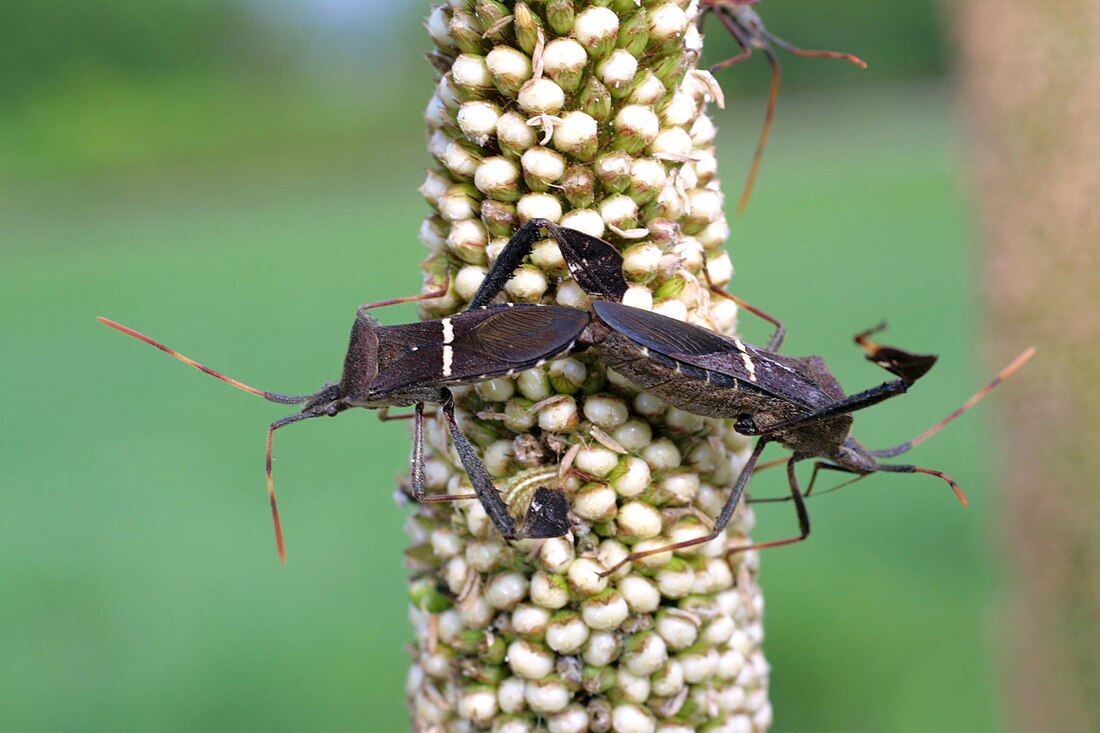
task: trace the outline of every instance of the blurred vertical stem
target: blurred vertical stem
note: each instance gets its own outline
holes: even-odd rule
[[[756,553],[726,554],[731,545],[744,543],[753,517],[743,506],[724,538],[682,553],[652,556],[605,579],[598,575],[630,551],[706,533],[747,455],[747,442],[722,423],[668,408],[582,354],[519,375],[455,391],[463,427],[518,516],[534,486],[559,484],[558,467],[573,446],[578,474],[560,479],[572,502],[573,532],[562,539],[505,544],[477,503],[417,506],[409,522],[410,613],[417,641],[406,689],[415,731],[683,733],[690,731],[764,731],[771,724]],[[504,244],[521,222],[540,216],[606,239],[622,249],[630,288],[624,302],[731,334],[738,314],[731,301],[710,296],[701,271],[724,287],[733,270],[723,246],[728,234],[706,104],[722,94],[710,75],[695,68],[703,45],[689,1],[455,0],[432,10],[426,26],[436,47],[430,58],[441,76],[426,111],[429,151],[436,163],[420,189],[433,211],[423,223],[425,289],[437,289],[450,271],[451,291],[423,308],[426,317],[438,317],[464,308]],[[587,307],[587,298],[570,277],[555,243],[540,244],[505,288],[509,300]],[[432,491],[469,492],[468,482],[440,426],[433,422],[427,432],[427,478]]]
[[[1019,731],[1100,731],[1100,491],[1100,391],[1096,386],[1100,368],[1100,56],[1100,10],[1096,3],[1039,3],[993,0],[971,0],[953,7],[963,63],[964,103],[972,124],[978,200],[985,230],[987,282],[996,350],[1001,359],[1019,349],[1023,340],[1039,346],[1039,357],[997,401],[1005,412],[1002,480],[1007,489],[1006,546],[1014,583],[1004,662],[1015,727]]]

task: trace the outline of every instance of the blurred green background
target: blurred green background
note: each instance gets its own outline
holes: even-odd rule
[[[418,117],[432,90],[421,22],[428,4],[361,0],[65,3],[14,1],[0,7],[0,305],[4,425],[0,451],[0,729],[7,731],[147,730],[396,731],[406,727],[401,701],[407,641],[402,560],[404,512],[390,499],[409,446],[401,424],[380,424],[366,411],[279,434],[277,472],[290,560],[284,568],[275,559],[262,476],[263,432],[280,409],[198,375],[94,323],[107,314],[260,388],[301,393],[337,377],[354,308],[360,302],[411,293],[419,287],[417,226],[428,209],[415,191],[427,164]],[[914,394],[860,415],[855,434],[875,448],[918,434],[971,393],[992,370],[977,360],[976,257],[963,197],[942,30],[930,1],[769,0],[762,9],[772,30],[799,45],[855,52],[872,64],[866,73],[839,62],[785,59],[785,92],[754,200],[744,218],[732,219],[736,293],[785,319],[789,354],[822,353],[851,391],[882,379],[849,343],[853,332],[888,317],[894,343],[941,354],[943,361]],[[763,573],[777,731],[999,731],[996,672],[999,576],[990,535],[998,497],[988,481],[987,432],[996,408],[986,405],[919,450],[914,461],[948,471],[968,490],[973,506],[964,512],[932,477],[880,476],[811,503],[815,532],[809,543],[766,553]],[[758,131],[769,72],[760,58],[723,74],[729,109],[718,113],[727,196],[738,192]],[[759,538],[789,536],[796,524],[787,507],[761,507]],[[782,493],[782,475],[753,482],[757,495]],[[709,61],[733,53],[725,42],[709,47]],[[413,317],[411,307],[385,313],[390,323]]]

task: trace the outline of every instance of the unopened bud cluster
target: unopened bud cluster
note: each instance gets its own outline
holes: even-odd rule
[[[756,553],[728,553],[746,542],[753,515],[741,507],[723,538],[687,550],[651,555],[605,577],[602,573],[630,553],[706,535],[746,457],[747,442],[722,423],[668,407],[582,353],[519,374],[454,390],[461,424],[518,520],[538,486],[560,487],[570,497],[572,532],[560,539],[505,543],[477,501],[419,505],[409,521],[410,611],[417,641],[407,689],[415,731],[678,733],[692,731],[765,731],[771,724]],[[454,0],[433,10],[426,25],[437,49],[430,56],[441,76],[426,112],[430,153],[436,162],[420,190],[433,209],[420,234],[432,254],[424,263],[428,290],[452,283],[446,296],[426,302],[425,316],[438,317],[463,309],[515,229],[530,218],[544,218],[607,240],[620,249],[629,285],[624,303],[730,334],[737,323],[735,304],[710,293],[705,276],[722,287],[734,272],[723,246],[728,234],[706,105],[722,98],[713,78],[695,68],[702,47],[694,2],[643,0]],[[542,241],[504,288],[508,301],[587,307],[590,299],[571,278],[557,244]],[[431,492],[468,493],[471,488],[443,425],[431,420],[426,427],[426,481]]]

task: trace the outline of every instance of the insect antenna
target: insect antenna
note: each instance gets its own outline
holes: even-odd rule
[[[259,390],[207,367],[181,354],[153,339],[135,330],[103,317],[98,317],[97,320],[109,327],[140,340],[205,373],[242,390],[262,397],[267,400],[281,404],[298,404],[306,402],[323,395],[325,390],[315,395],[293,396]],[[320,407],[309,406],[305,411],[278,420],[270,425],[267,436],[265,465],[269,501],[272,511],[277,547],[280,560],[285,563],[286,556],[273,481],[273,435],[275,430],[285,426],[302,420],[329,414]]]
[[[107,326],[146,343],[191,366],[205,373],[244,391],[260,396],[269,401],[281,404],[300,404],[308,401],[315,395],[295,396],[282,394],[260,390],[229,377],[199,363],[181,354],[159,342],[133,329],[103,317],[97,317],[98,321]]]
[[[1023,366],[1034,355],[1036,348],[1030,347],[999,372],[990,382],[942,420],[915,438],[892,448],[868,451],[872,456],[883,458],[893,457],[905,453],[934,435],[947,425],[967,411],[997,386]],[[927,473],[945,478],[957,489],[953,483],[940,473],[916,468],[916,472]],[[897,470],[891,467],[882,466],[882,470]]]
[[[946,473],[932,469],[927,469],[909,465],[900,465],[880,464],[877,470],[886,472],[909,473],[918,473],[925,474],[937,477],[948,483],[960,503],[965,507],[969,504],[968,500],[960,486],[950,477]]]
[[[868,67],[867,63],[855,55],[841,52],[810,50],[802,49],[789,43],[764,29],[761,34],[771,43],[794,56],[816,58],[825,58],[845,60],[863,69]]]

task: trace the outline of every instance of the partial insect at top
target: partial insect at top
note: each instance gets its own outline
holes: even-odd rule
[[[846,60],[862,68],[867,68],[867,64],[860,58],[851,54],[837,52],[801,49],[777,37],[766,29],[760,16],[751,6],[757,4],[758,0],[702,0],[703,18],[707,14],[713,14],[742,49],[741,53],[709,67],[711,72],[727,68],[747,59],[756,49],[764,54],[772,69],[772,78],[764,122],[751,165],[737,208],[738,214],[744,213],[754,186],[773,121],[781,78],[781,68],[773,48],[779,48],[796,56],[820,58],[830,58]]]

